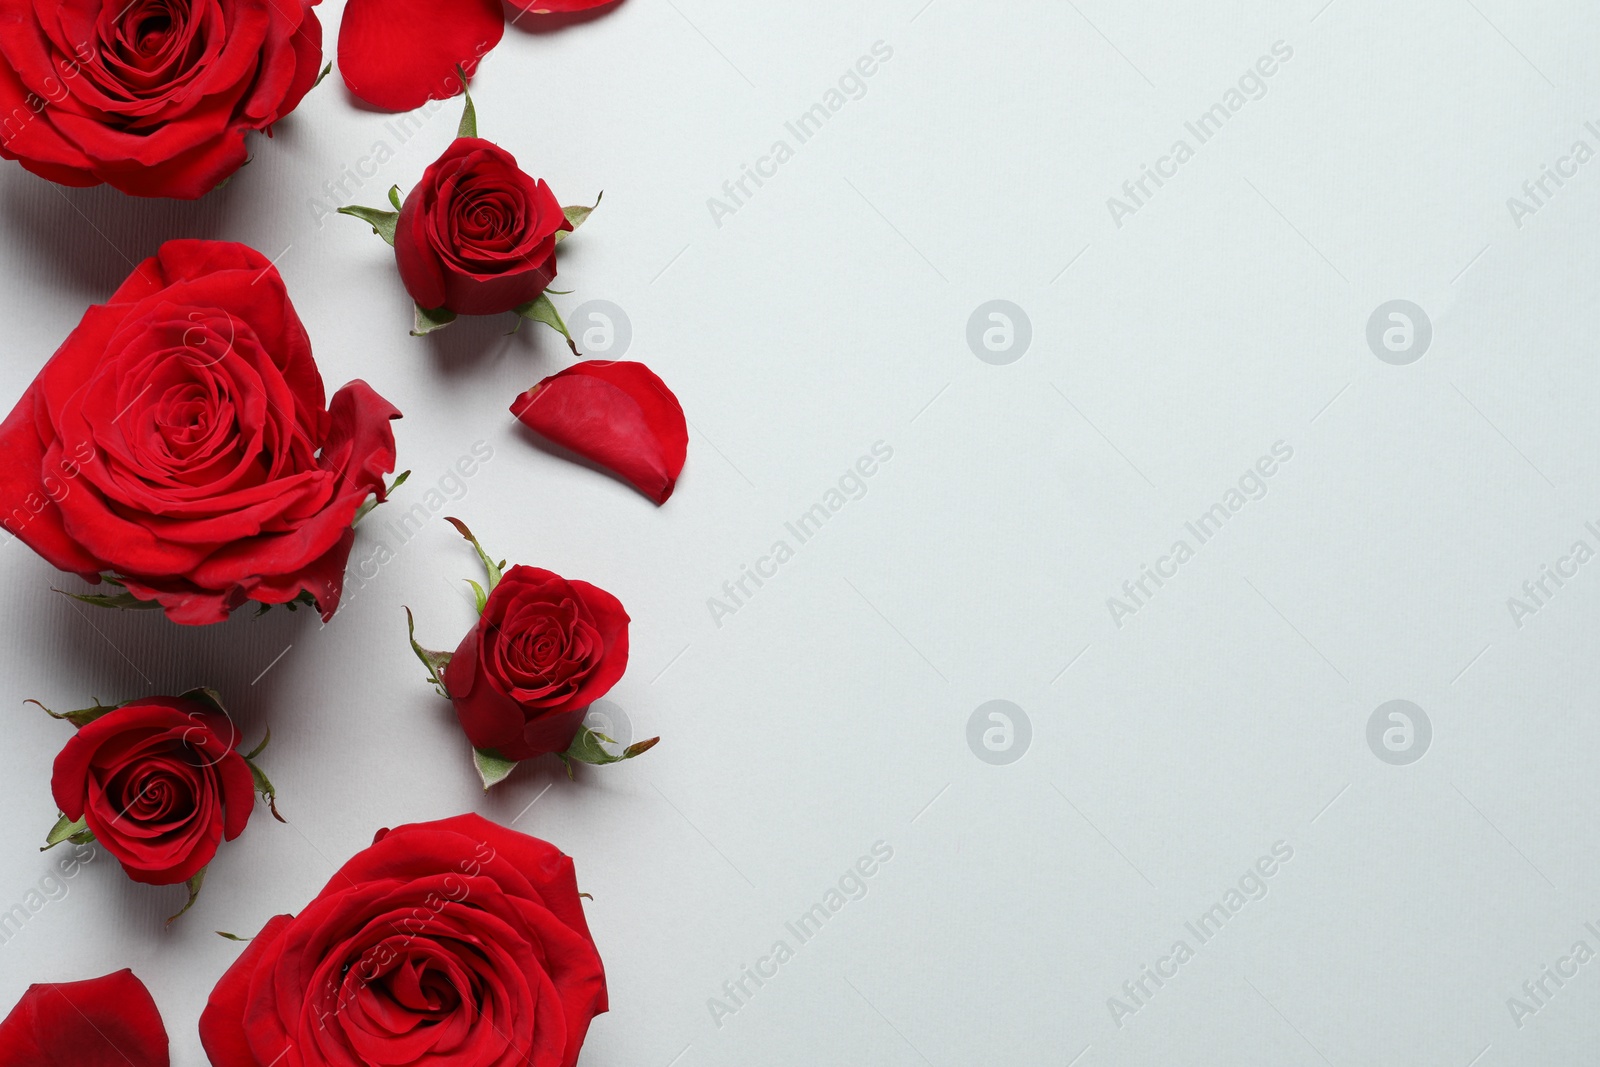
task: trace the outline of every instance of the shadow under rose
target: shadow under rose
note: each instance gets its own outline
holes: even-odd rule
[[[102,303],[142,261],[154,254],[163,243],[174,238],[217,239],[226,224],[237,180],[195,201],[132,197],[106,185],[84,188],[64,187],[27,173],[8,173],[2,207],[12,236],[39,258],[54,265],[87,303]]]

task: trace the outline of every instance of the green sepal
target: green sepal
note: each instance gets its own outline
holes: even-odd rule
[[[295,612],[302,606],[315,608],[317,604],[314,594],[306,590],[302,590],[295,598],[281,605],[291,612]],[[270,612],[274,607],[279,606],[271,603],[258,602],[258,606],[254,617],[258,618]]]
[[[603,191],[592,206],[579,206],[563,207],[563,214],[572,227],[572,231],[558,231],[555,238],[558,243],[568,237],[584,223],[592,212],[598,208],[603,198]]]
[[[399,189],[398,185],[392,185],[388,193],[388,199],[397,212],[403,210],[403,204],[399,193]]]
[[[408,623],[408,634],[413,651],[429,671],[430,679],[442,696],[449,696],[443,680],[442,674],[451,659],[452,653],[431,651],[422,647],[416,640],[414,634],[414,619],[410,608],[405,607]]]
[[[388,211],[356,205],[338,207],[336,212],[360,219],[372,226],[374,233],[381,237],[392,247],[396,242],[396,233],[399,217],[398,211]]]
[[[468,79],[463,68],[459,65],[456,69],[459,77],[464,99],[464,110],[458,126],[457,138],[478,138],[475,107],[468,88]]]
[[[56,589],[54,591],[84,603],[99,607],[138,610],[161,609],[160,602],[142,600],[128,592],[116,594],[78,594]]]
[[[546,324],[559,332],[566,340],[574,356],[581,358],[582,354],[578,350],[567,326],[558,311],[545,293],[541,293],[539,297],[515,309],[519,317]]]
[[[376,494],[372,494],[358,509],[352,521],[352,527],[359,523],[368,513],[378,505],[379,501]],[[410,469],[400,473],[387,487],[384,496],[386,500],[397,489],[405,483],[411,474]]]
[[[250,937],[244,937],[229,932],[221,931],[213,931],[219,936],[230,941],[238,943],[248,943],[254,939]]]
[[[180,694],[179,699],[187,700],[203,704],[220,714],[227,716],[227,712],[222,702],[220,694],[217,690],[207,687],[198,687]]]
[[[620,754],[614,754],[606,748],[606,744],[616,745],[615,741],[604,735],[585,727],[580,727],[571,745],[562,755],[563,759],[594,765],[604,765],[618,763],[641,755],[657,745],[661,738],[655,737],[630,745]]]
[[[482,782],[485,792],[506,779],[517,767],[517,762],[504,759],[491,751],[473,748],[473,762]]]
[[[449,523],[468,541],[472,544],[485,568],[487,575],[487,591],[492,593],[502,579],[506,563],[503,559],[498,564],[493,561],[467,526],[458,518],[446,516],[444,520]],[[479,608],[480,613],[484,610],[481,602]],[[486,604],[487,595],[482,598]]]
[[[252,750],[242,757],[248,761],[253,760],[259,756],[261,752],[265,750],[269,744],[271,739],[270,726],[266,731],[262,741]]]
[[[331,71],[334,64],[330,61],[322,68],[313,84],[312,88],[318,87]]]
[[[416,305],[414,313],[414,323],[411,336],[421,337],[447,326],[456,320],[457,316],[455,312],[444,308],[428,310]]]
[[[169,926],[193,907],[198,898],[206,876],[207,868],[203,868],[184,883],[189,895],[184,907],[166,920],[165,925]]]
[[[267,775],[247,756],[246,763],[251,772],[256,790],[266,802],[274,818],[281,823],[287,823],[276,807],[276,790]],[[265,739],[257,751],[266,744]]]
[[[55,712],[36,700],[28,699],[23,703],[31,703],[39,707],[53,718],[70,722],[77,728],[81,728],[110,712],[118,709],[120,705],[111,706],[101,705],[97,699],[93,707],[62,713]]]
[[[487,593],[479,583],[472,579],[464,579],[473,589],[476,608],[480,615],[485,609],[487,602]]]
[[[62,813],[47,836],[46,845],[41,847],[40,851],[46,851],[65,841],[69,841],[75,844],[83,844],[94,840],[93,832],[89,830],[85,818],[74,821]]]

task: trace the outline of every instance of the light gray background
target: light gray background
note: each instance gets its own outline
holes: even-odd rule
[[[407,413],[397,435],[412,480],[362,533],[358,558],[480,439],[495,456],[452,504],[497,554],[600,583],[632,612],[632,665],[611,698],[659,748],[635,763],[564,777],[537,765],[485,799],[452,716],[406,648],[402,603],[415,608],[424,642],[451,646],[470,622],[471,550],[436,518],[324,628],[284,611],[204,630],[80,607],[48,590],[77,587],[15,544],[0,551],[0,671],[8,698],[0,906],[21,900],[55,861],[33,851],[53,820],[48,764],[68,733],[21,700],[65,706],[215,685],[252,738],[266,725],[287,827],[258,812],[245,837],[221,851],[196,910],[164,933],[182,892],[131,885],[106,857],[0,947],[0,1002],[9,1006],[30,981],[79,979],[131,964],[164,1009],[178,1065],[202,1063],[194,1025],[211,985],[240,950],[210,931],[254,932],[271,914],[300,908],[377,827],[477,810],[574,854],[613,994],[582,1061],[592,1065],[1553,1064],[1587,1056],[1599,1031],[1600,961],[1592,961],[1519,1027],[1506,1001],[1600,925],[1596,808],[1599,562],[1591,562],[1519,627],[1506,602],[1600,521],[1593,413],[1600,404],[1595,332],[1597,160],[1517,224],[1506,202],[1600,123],[1594,7],[1568,0],[926,2],[629,0],[605,17],[546,34],[510,30],[476,82],[481,127],[571,203],[606,202],[562,254],[559,304],[612,300],[632,319],[632,348],[677,390],[693,426],[688,468],[667,507],[537,448],[505,412],[515,393],[571,361],[554,333],[486,319],[417,341],[389,251],[354,219],[318,219],[313,198],[384,140],[396,155],[348,199],[377,206],[390,183],[409,187],[452,136],[459,104],[447,103],[406,143],[326,81],[226,190],[190,206],[135,202],[107,190],[62,192],[8,164],[0,173],[7,339],[0,394],[8,405],[80,317],[166,236],[236,238],[277,258],[331,387],[363,376]],[[707,1004],[879,840],[895,855],[824,929],[720,1027]],[[1294,456],[1136,615],[1115,626],[1106,603],[1281,440]],[[1281,40],[1294,57],[1121,228],[1106,203]],[[894,57],[735,214],[716,225],[707,203],[880,40]],[[720,628],[707,605],[880,440],[894,458]],[[1395,298],[1425,309],[1434,339],[1420,362],[1391,366],[1367,347],[1368,316]],[[1034,340],[1019,362],[991,366],[967,347],[968,316],[994,298],[1024,309]],[[1424,708],[1434,735],[1421,761],[1391,766],[1367,747],[1368,717],[1395,698]],[[1033,737],[1020,761],[996,767],[968,749],[968,717],[996,698],[1024,709]],[[1185,930],[1281,840],[1294,855],[1207,945]],[[1181,938],[1196,956],[1119,1027],[1106,1003]]]

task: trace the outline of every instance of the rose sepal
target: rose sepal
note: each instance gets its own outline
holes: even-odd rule
[[[414,636],[414,617],[408,605],[405,609],[407,615],[409,640],[413,651],[429,672],[429,680],[437,689],[442,696],[448,696],[448,691],[445,686],[442,675],[452,656],[451,652],[439,652],[423,648]]]
[[[510,776],[520,763],[516,761],[506,760],[491,751],[473,748],[473,762],[482,782],[485,793]]]
[[[75,844],[85,844],[94,841],[93,832],[88,829],[86,819],[71,820],[63,813],[46,838],[46,844],[40,848],[40,852],[47,851],[65,841]]]
[[[204,867],[189,879],[183,883],[188,895],[187,899],[183,907],[176,913],[166,919],[164,925],[168,927],[193,907],[197,900],[204,882],[208,867]]]
[[[558,754],[564,765],[569,779],[574,778],[573,761],[593,765],[608,765],[635,758],[655,747],[661,740],[659,736],[647,739],[628,746],[619,754],[613,753],[605,748],[606,744],[615,745],[620,744],[603,734],[584,726],[579,729],[570,747],[563,753]]]
[[[519,318],[518,325],[522,319],[543,323],[555,330],[563,336],[575,357],[582,358],[582,354],[577,348],[568,328],[559,312],[549,298],[547,293],[541,293],[538,297],[514,309]],[[516,326],[511,332],[516,333]]]

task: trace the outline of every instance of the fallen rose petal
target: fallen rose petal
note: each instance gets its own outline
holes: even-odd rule
[[[687,455],[687,427],[680,403],[662,381],[641,362],[585,361],[542,381],[513,401],[511,412],[520,421],[549,440],[617,474],[660,505],[670,497]]]
[[[376,107],[391,111],[409,111],[431,100],[455,96],[463,90],[456,69],[460,65],[470,80],[483,56],[499,42],[504,32],[504,13],[500,0],[350,0],[345,9],[338,39],[338,66],[346,85],[355,96]]]
[[[585,11],[620,2],[620,0],[510,0],[511,6],[529,14],[564,14]]]
[[[74,982],[31,985],[0,1026],[0,1065],[70,1064],[74,1067],[169,1067],[168,1037],[158,1009],[145,985],[129,970],[125,969],[99,978]]]

